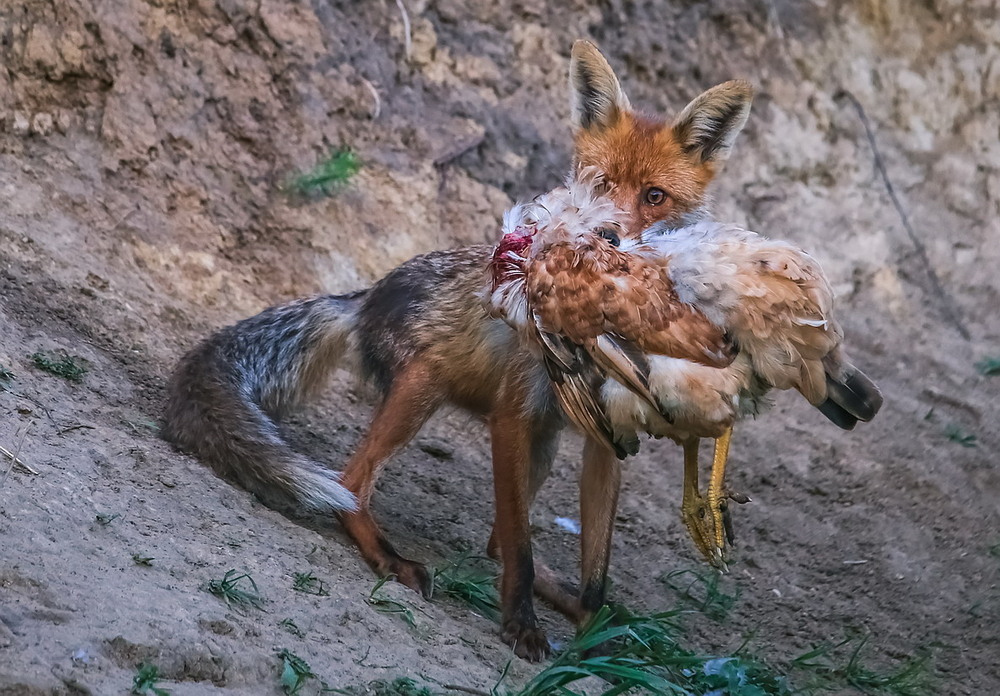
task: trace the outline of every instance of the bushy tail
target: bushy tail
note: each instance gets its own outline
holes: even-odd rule
[[[882,394],[873,381],[857,368],[849,363],[831,360],[825,360],[827,396],[826,400],[816,406],[819,410],[836,425],[846,430],[850,430],[860,421],[870,421],[878,412],[883,402]]]
[[[219,475],[234,480],[273,508],[324,512],[355,509],[355,496],[339,483],[338,473],[293,451],[281,437],[275,420],[326,383],[326,379],[352,344],[352,332],[364,291],[349,295],[322,296],[273,307],[214,334],[184,357],[168,385],[168,401],[162,435],[169,441],[212,466]]]

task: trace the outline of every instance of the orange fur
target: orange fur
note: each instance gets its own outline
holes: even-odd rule
[[[703,163],[685,153],[672,128],[665,122],[630,113],[622,113],[611,126],[600,131],[580,130],[575,137],[576,164],[578,168],[595,167],[604,173],[606,179],[613,183],[607,194],[630,218],[626,233],[636,237],[642,230],[659,221],[682,222],[688,216],[697,212],[704,203],[705,191],[715,175],[716,166],[714,162]],[[667,193],[664,202],[657,206],[647,204],[643,197],[649,188],[658,188]]]
[[[585,41],[578,41],[573,47],[570,80],[573,97],[573,116],[577,129],[574,142],[574,167],[577,172],[590,166],[602,172],[609,187],[606,193],[627,216],[626,234],[634,236],[654,223],[663,221],[675,225],[686,224],[702,216],[706,202],[706,189],[728,157],[737,136],[749,115],[752,89],[748,82],[736,80],[721,84],[699,95],[672,122],[637,113],[632,108],[609,64],[594,45]],[[661,200],[652,200],[647,196],[652,188],[665,194]]]

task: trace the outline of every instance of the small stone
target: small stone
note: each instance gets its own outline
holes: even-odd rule
[[[55,124],[53,117],[50,113],[40,112],[34,115],[32,122],[32,131],[37,134],[43,136],[48,136],[53,132]]]
[[[87,283],[93,288],[100,290],[106,290],[109,288],[110,284],[108,280],[92,272],[89,272],[86,278]]]
[[[73,116],[72,112],[66,109],[60,109],[56,112],[55,123],[57,131],[61,134],[65,134],[69,132],[73,123]]]
[[[434,62],[437,51],[438,39],[432,23],[428,19],[420,17],[413,23],[411,41],[411,60],[415,66],[426,66]]]
[[[447,443],[442,440],[434,438],[427,438],[419,440],[418,444],[419,448],[426,453],[436,458],[446,460],[451,460],[454,454],[454,449]]]
[[[237,38],[236,30],[229,24],[224,24],[216,29],[212,34],[213,38],[218,42],[223,44],[227,44],[235,42]]]
[[[13,132],[18,135],[27,135],[30,130],[30,121],[28,115],[21,111],[15,111],[13,115]]]
[[[35,23],[30,30],[24,48],[24,59],[27,65],[32,65],[42,69],[50,79],[61,79],[65,72],[63,61],[56,47],[56,40],[53,28],[41,23]]]
[[[65,64],[66,68],[76,72],[82,71],[85,65],[86,40],[83,34],[77,31],[71,29],[64,32],[57,42],[58,51]]]

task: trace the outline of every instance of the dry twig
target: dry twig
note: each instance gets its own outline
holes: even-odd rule
[[[15,465],[21,465],[27,472],[37,475],[38,472],[26,464],[23,460],[19,459],[19,455],[26,437],[31,426],[29,425],[23,430],[17,446],[13,453],[0,445],[0,451],[10,459],[10,464],[0,480],[0,489],[5,483],[7,478]]]
[[[485,138],[485,134],[480,134],[460,144],[443,154],[433,160],[433,165],[438,168],[442,168],[466,153],[476,148],[484,142]]]

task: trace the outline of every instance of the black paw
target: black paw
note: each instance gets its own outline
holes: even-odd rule
[[[386,574],[395,576],[396,581],[421,594],[424,599],[431,599],[433,592],[433,577],[424,565],[410,560],[400,558],[392,561]]]
[[[524,622],[510,619],[504,621],[501,633],[502,639],[513,648],[517,656],[532,662],[538,662],[549,656],[550,650],[544,631],[536,625],[534,621]]]

